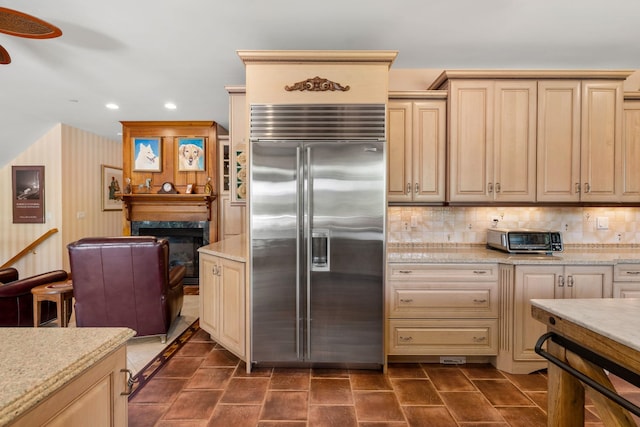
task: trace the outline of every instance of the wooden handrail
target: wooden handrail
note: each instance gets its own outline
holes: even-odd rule
[[[28,253],[32,251],[36,247],[52,235],[58,232],[58,228],[52,228],[45,233],[29,245],[8,261],[1,266],[0,268],[6,268],[12,265]]]

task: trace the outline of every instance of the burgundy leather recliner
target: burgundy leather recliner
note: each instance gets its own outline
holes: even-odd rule
[[[85,238],[68,245],[75,300],[74,308],[77,327],[128,327],[136,331],[138,336],[160,335],[162,342],[166,342],[166,335],[172,323],[181,312],[184,297],[183,280],[187,269],[181,265],[169,267],[169,244],[167,240],[144,236],[125,236],[121,237]]]
[[[0,270],[0,327],[33,327],[33,296],[30,289],[38,286],[66,280],[68,276],[67,272],[63,270],[57,270],[21,279],[19,279],[19,273],[16,268],[11,267]],[[46,322],[57,317],[56,305],[52,302],[46,301],[41,303],[41,322]]]

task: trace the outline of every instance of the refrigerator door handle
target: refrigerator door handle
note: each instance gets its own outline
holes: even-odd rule
[[[301,187],[303,184],[300,178],[302,176],[301,171],[301,150],[299,146],[296,149],[296,172],[297,176],[296,185],[296,339],[295,337],[297,359],[301,360],[301,347],[300,343],[301,331],[300,294],[300,274],[302,266],[301,265],[301,245],[300,230],[302,210],[301,191]]]
[[[306,279],[306,327],[306,354],[310,359],[311,351],[311,282],[312,258],[311,260],[312,248],[312,235],[311,231],[312,225],[312,214],[311,189],[312,185],[311,162],[311,147],[306,147],[306,199],[305,214],[306,218],[305,231],[305,235],[307,246]]]

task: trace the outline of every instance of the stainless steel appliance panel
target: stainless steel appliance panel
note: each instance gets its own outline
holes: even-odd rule
[[[278,363],[292,361],[315,363],[383,364],[383,267],[384,263],[385,173],[384,143],[376,141],[336,141],[326,142],[254,141],[252,145],[251,215],[252,263],[252,363]]]

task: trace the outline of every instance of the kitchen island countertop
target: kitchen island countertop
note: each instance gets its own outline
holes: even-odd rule
[[[2,345],[0,352],[0,384],[3,391],[0,395],[0,425],[5,425],[31,409],[50,395],[97,362],[126,343],[136,333],[128,328],[60,328],[44,327],[42,328],[0,328],[0,341]]]
[[[213,243],[199,248],[198,251],[202,253],[225,258],[241,262],[246,262],[248,255],[246,241],[246,237],[243,233],[242,235],[237,235],[224,240]]]

